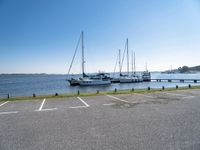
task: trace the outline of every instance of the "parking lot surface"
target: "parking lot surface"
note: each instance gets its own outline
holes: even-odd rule
[[[78,150],[126,150],[130,149],[143,150],[153,150],[157,149],[168,150],[177,150],[182,149],[195,150],[199,150],[200,146],[200,90],[195,89],[191,90],[164,91],[139,94],[138,93],[114,95],[106,95],[82,97],[47,99],[0,102],[0,150],[49,150],[63,150],[67,149]]]

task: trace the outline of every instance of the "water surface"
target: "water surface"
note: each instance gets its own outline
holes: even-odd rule
[[[66,80],[67,75],[52,75],[40,74],[30,75],[18,74],[15,74],[11,75],[0,75],[0,97],[6,97],[8,93],[12,96],[19,96],[26,95],[24,96],[33,95],[31,94],[35,93],[38,95],[44,94],[61,93],[77,92],[78,90],[81,92],[88,91],[86,92],[100,90],[114,90],[115,88],[119,89],[144,88],[151,87],[155,88],[159,88],[163,86],[168,87],[175,87],[176,85],[183,86],[188,86],[188,84],[195,85],[200,85],[200,83],[183,83],[175,82],[177,83],[171,82],[173,83],[165,82],[151,82],[129,83],[125,83],[121,84],[117,83],[107,86],[94,86],[90,87],[70,86],[68,82]],[[152,77],[153,78],[157,78],[162,79],[166,78],[173,79],[200,79],[200,74],[167,74],[155,73],[151,73]]]

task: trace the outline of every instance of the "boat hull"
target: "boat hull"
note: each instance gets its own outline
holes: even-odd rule
[[[142,77],[143,81],[148,82],[152,81],[151,80],[151,76],[150,72],[145,71],[145,73],[144,71]]]
[[[111,83],[111,81],[109,80],[82,80],[79,82],[80,86],[90,86],[103,85],[110,85]]]
[[[127,77],[125,78],[121,78],[119,79],[120,83],[133,83],[141,81],[137,78],[133,77]]]
[[[70,83],[70,86],[76,86],[80,85],[79,80],[74,79],[71,79],[67,81]]]

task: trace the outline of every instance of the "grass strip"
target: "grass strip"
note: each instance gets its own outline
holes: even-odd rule
[[[58,94],[56,97],[56,94],[38,95],[36,97],[30,96],[20,96],[5,98],[0,98],[0,101],[7,101],[26,100],[35,100],[42,99],[47,98],[45,99],[62,98],[70,97],[85,96],[95,96],[109,94],[113,95],[116,94],[123,94],[140,93],[144,93],[160,91],[168,91],[183,90],[196,89],[200,89],[200,85],[196,85],[195,87],[194,85],[189,88],[189,86],[177,87],[179,88],[174,87],[164,88],[165,89],[159,88],[153,88],[147,89],[149,88],[137,89],[116,89],[107,91],[91,92],[84,92],[70,93],[66,93]]]

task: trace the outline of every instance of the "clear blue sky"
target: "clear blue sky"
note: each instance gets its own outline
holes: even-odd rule
[[[169,69],[172,64],[172,69],[185,65],[191,66],[200,65],[199,57],[200,55],[200,0],[0,0],[0,73],[67,73],[80,33],[83,30],[85,34],[85,40],[86,72],[97,72],[98,70],[112,72],[114,67],[119,47],[123,51],[126,37],[129,37],[129,48],[131,54],[132,49],[136,54],[136,62],[137,70],[145,70],[145,62],[147,62],[149,71],[159,71]],[[81,71],[80,58],[80,48],[71,72],[78,73]],[[126,68],[126,64],[124,64],[124,71]]]

